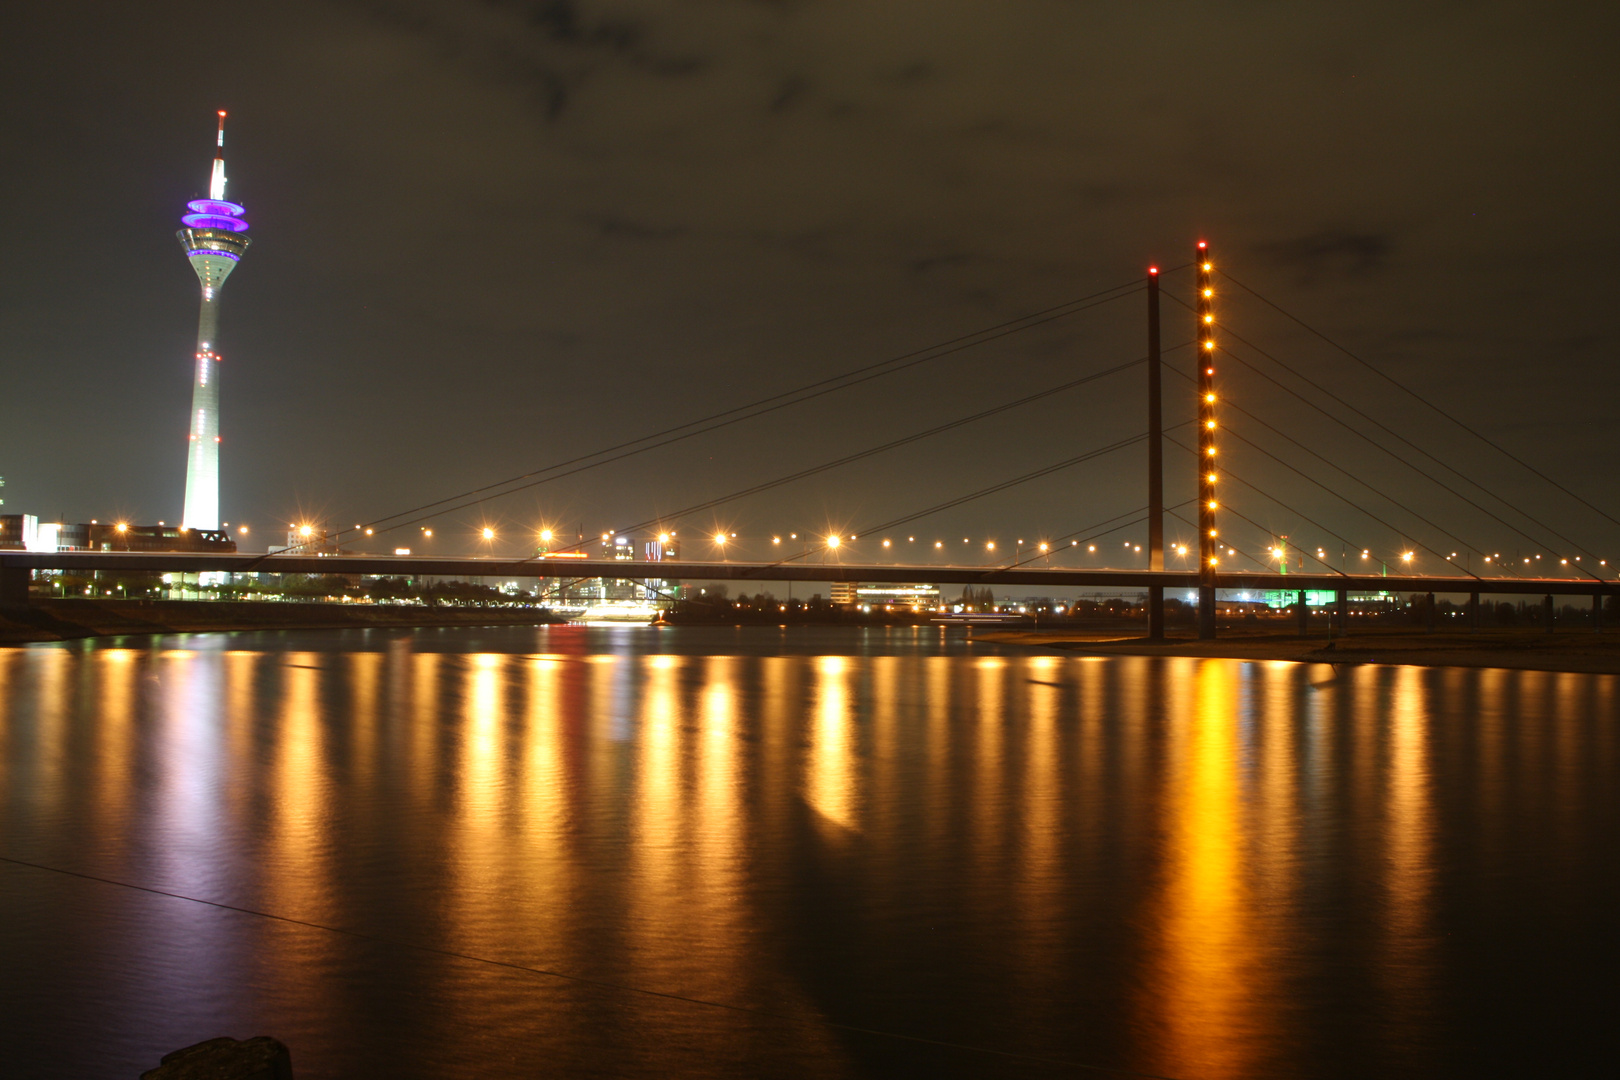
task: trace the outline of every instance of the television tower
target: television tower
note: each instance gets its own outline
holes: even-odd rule
[[[217,350],[218,293],[249,245],[244,206],[225,200],[225,176],[223,156],[223,131],[226,113],[221,109],[208,198],[190,201],[177,236],[201,284],[202,293],[196,354],[185,499],[181,525],[187,529],[214,531],[220,528],[218,467],[219,453],[218,381],[220,357]]]

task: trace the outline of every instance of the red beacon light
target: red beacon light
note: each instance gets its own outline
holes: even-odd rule
[[[1149,274],[1156,276],[1159,272],[1159,268],[1156,266],[1150,266],[1148,270]]]
[[[1207,248],[1207,242],[1203,241],[1199,241],[1197,245],[1200,250]]]

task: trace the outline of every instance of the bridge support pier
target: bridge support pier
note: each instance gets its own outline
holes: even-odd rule
[[[1480,602],[1481,598],[1478,592],[1470,593],[1469,608],[1471,631],[1477,632],[1480,626],[1481,619]]]
[[[1543,605],[1543,620],[1546,632],[1551,634],[1554,630],[1554,600],[1552,594],[1548,594],[1544,596]]]
[[[1199,639],[1204,640],[1212,640],[1216,638],[1216,590],[1213,586],[1201,585],[1198,589],[1198,607]]]
[[[1165,637],[1164,592],[1164,585],[1151,585],[1148,591],[1148,637],[1152,640],[1161,640]]]
[[[1349,621],[1348,589],[1337,589],[1335,595],[1335,604],[1337,611],[1338,626],[1340,637],[1348,637]]]
[[[1307,601],[1307,594],[1305,590],[1298,590],[1297,595],[1297,621],[1300,638],[1308,637],[1309,627],[1309,611]]]
[[[1425,619],[1427,631],[1432,632],[1436,629],[1437,623],[1437,611],[1435,594],[1431,592],[1426,595],[1426,608]]]
[[[1604,598],[1601,593],[1593,593],[1593,624],[1594,632],[1601,632],[1603,629],[1603,608]]]
[[[13,611],[24,609],[29,606],[29,587],[31,572],[28,568],[8,566],[0,566],[0,610]]]

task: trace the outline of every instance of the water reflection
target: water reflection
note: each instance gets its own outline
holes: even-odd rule
[[[586,1073],[621,1075],[1045,1075],[1020,1060],[853,1032],[846,1027],[1175,1076],[1423,1075],[1528,1056],[1523,1029],[1471,1019],[1481,984],[1580,1010],[1581,977],[1619,960],[1602,903],[1620,880],[1613,848],[1616,681],[1606,677],[1146,659],[967,653],[932,637],[843,639],[843,649],[788,648],[774,631],[756,650],[675,649],[681,638],[570,635],[394,637],[362,647],[191,639],[179,646],[0,650],[0,854],[357,932],[362,938],[291,926],[5,864],[0,870],[0,984],[25,1065],[92,1004],[104,1037],[71,1044],[76,1074],[135,1072],[161,1050],[222,1031],[271,1030],[297,1047],[300,1076]],[[1521,939],[1544,963],[1508,977],[1482,960]],[[583,985],[410,948],[415,945],[576,975]],[[1565,1043],[1598,1046],[1597,1023]]]
[[[805,799],[821,817],[845,830],[858,831],[856,796],[858,778],[855,771],[854,726],[856,719],[851,708],[847,683],[849,662],[843,656],[817,658],[814,721],[808,734]]]
[[[1243,759],[1238,752],[1240,726],[1253,719],[1239,711],[1238,667],[1223,662],[1199,662],[1193,675],[1191,707],[1172,720],[1168,735],[1167,839],[1164,864],[1161,971],[1153,986],[1153,1005],[1170,1060],[1193,1075],[1219,1077],[1248,1075],[1253,1071],[1255,1048],[1263,1037],[1257,1007],[1265,994],[1258,982],[1264,970],[1258,954],[1264,943],[1250,922],[1254,906],[1245,869]]]

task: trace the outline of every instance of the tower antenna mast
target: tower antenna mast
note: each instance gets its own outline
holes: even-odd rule
[[[223,154],[225,118],[227,114],[225,110],[218,110],[218,127],[216,141],[216,151],[211,174],[209,199],[214,200],[224,200],[226,180]]]

